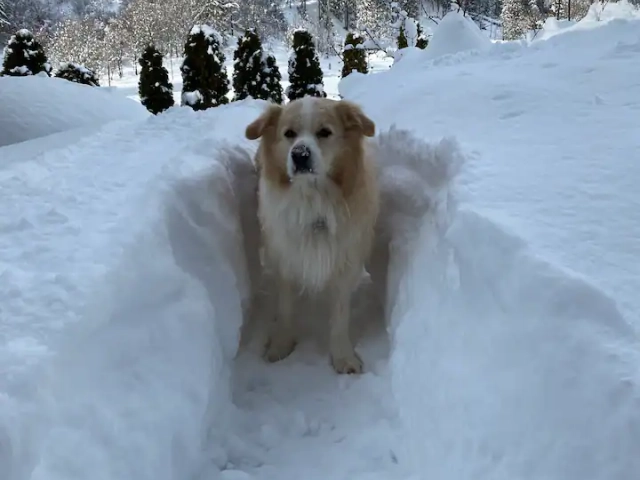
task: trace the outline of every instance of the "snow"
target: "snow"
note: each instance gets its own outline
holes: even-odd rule
[[[354,333],[367,370],[362,376],[336,376],[327,361],[325,303],[300,299],[301,341],[293,355],[276,364],[265,364],[259,354],[272,306],[258,269],[255,175],[251,160],[257,144],[243,140],[244,129],[266,105],[252,99],[199,112],[177,106],[158,116],[122,114],[119,121],[78,128],[0,148],[0,187],[6,200],[0,219],[0,467],[7,480],[155,480],[254,479],[630,480],[640,468],[640,355],[637,349],[640,327],[639,270],[640,207],[637,121],[640,93],[640,20],[622,13],[610,21],[586,20],[533,43],[509,42],[463,51],[453,47],[442,57],[407,57],[383,73],[349,75],[339,86],[342,95],[361,104],[377,124],[382,208],[374,257],[353,303]],[[116,94],[68,82],[70,96],[88,90],[118,102]],[[29,106],[31,90],[11,96]]]
[[[140,104],[96,87],[82,85],[62,79],[36,76],[20,77],[8,77],[0,77],[0,103],[2,107],[0,118],[0,146],[21,142],[55,133],[82,127],[100,126],[110,122],[124,119],[137,120],[146,118],[149,114]]]
[[[402,62],[388,72],[351,79],[339,88],[345,97],[361,103],[382,130],[394,123],[430,140],[455,133],[470,158],[458,183],[461,204],[448,229],[432,220],[414,224],[414,238],[400,243],[407,257],[396,256],[390,263],[391,318],[393,342],[390,374],[404,430],[397,457],[423,478],[460,479],[630,479],[640,467],[640,388],[638,342],[640,316],[638,255],[640,228],[637,160],[640,144],[637,129],[640,67],[635,60],[640,50],[640,20],[619,18],[608,23],[590,21],[530,46],[514,43],[497,44],[473,56],[455,56],[447,62]]]
[[[433,30],[433,35],[430,41],[428,48],[424,50],[425,56],[432,59],[438,57],[470,51],[482,51],[490,48],[491,42],[487,36],[483,34],[478,25],[469,18],[464,16],[461,12],[455,11],[451,11],[445,15],[439,23]]]

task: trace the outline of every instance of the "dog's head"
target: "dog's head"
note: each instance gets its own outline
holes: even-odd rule
[[[375,125],[356,104],[346,101],[337,101],[324,98],[306,97],[293,101],[284,106],[270,105],[263,114],[246,128],[246,137],[252,141],[261,137],[264,167],[283,181],[291,182],[313,178],[331,176],[345,168],[344,162],[356,161],[353,149],[360,149],[365,136],[372,137],[375,133]]]

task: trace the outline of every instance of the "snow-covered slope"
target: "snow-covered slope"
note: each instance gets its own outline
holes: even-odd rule
[[[63,79],[37,76],[30,77],[0,77],[0,104],[2,108],[0,116],[0,147],[74,129],[97,127],[114,120],[137,120],[145,118],[150,114],[141,105],[106,89],[77,84]]]
[[[258,355],[261,328],[241,329],[243,314],[257,321],[270,317],[250,300],[260,285],[256,259],[255,180],[250,158],[255,146],[242,139],[244,127],[263,108],[259,102],[241,102],[200,113],[177,107],[159,116],[105,124],[89,137],[74,131],[0,149],[0,187],[5,198],[0,223],[0,467],[7,480],[152,480],[256,479],[629,480],[639,471],[640,411],[637,286],[638,195],[634,185],[640,141],[635,122],[640,34],[639,21],[616,20],[600,28],[566,32],[530,46],[501,44],[479,51],[399,62],[389,72],[345,81],[343,94],[359,101],[378,124],[383,206],[370,282],[364,282],[353,304],[359,348],[368,369],[361,377],[336,376],[327,361],[325,339],[306,341],[285,361],[268,366]],[[322,333],[325,305],[301,304],[305,333]],[[389,128],[392,123],[411,130],[425,142]]]
[[[362,103],[382,129],[393,123],[433,140],[454,132],[474,159],[468,163],[459,187],[464,201],[449,231],[426,223],[412,246],[414,254],[394,268],[404,273],[397,289],[405,307],[393,313],[394,333],[391,376],[406,430],[404,456],[424,478],[459,479],[630,479],[640,467],[640,409],[638,336],[639,314],[640,195],[638,191],[640,139],[637,120],[640,109],[640,67],[635,60],[640,52],[640,20],[618,20],[602,26],[593,23],[526,47],[499,43],[483,54],[478,50],[430,59],[413,57],[413,64],[402,61],[387,72],[342,84],[343,96]]]

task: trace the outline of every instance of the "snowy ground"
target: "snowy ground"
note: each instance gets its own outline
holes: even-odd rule
[[[122,119],[71,130],[0,148],[0,184],[5,200],[0,227],[0,469],[8,480],[156,480],[253,479],[630,480],[640,468],[640,355],[637,348],[640,322],[638,251],[640,198],[636,186],[640,141],[636,124],[640,107],[640,19],[610,4],[614,19],[547,31],[535,44],[491,44],[439,57],[413,51],[387,72],[365,77],[353,76],[339,87],[344,96],[359,101],[384,133],[395,123],[429,142],[379,142],[385,200],[371,283],[364,283],[354,302],[358,340],[368,371],[360,377],[337,377],[328,365],[322,327],[323,310],[303,305],[307,328],[320,331],[283,362],[267,366],[256,353],[260,335],[238,346],[243,315],[249,313],[256,280],[254,176],[249,157],[256,146],[242,139],[244,127],[263,108],[259,102],[241,102],[199,113],[177,107],[157,117],[145,117],[128,103]],[[436,36],[472,39],[471,26],[453,17]],[[460,181],[440,183],[450,166],[463,162]],[[72,99],[86,101],[79,86]],[[465,39],[454,50],[472,47]]]

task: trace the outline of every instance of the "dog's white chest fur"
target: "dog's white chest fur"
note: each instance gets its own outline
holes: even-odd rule
[[[314,290],[321,290],[332,277],[337,273],[348,259],[349,241],[344,236],[348,219],[348,210],[337,187],[329,182],[323,182],[316,179],[292,184],[288,190],[271,189],[265,181],[260,181],[260,206],[259,210],[265,242],[266,254],[284,277],[296,282],[302,286]]]

